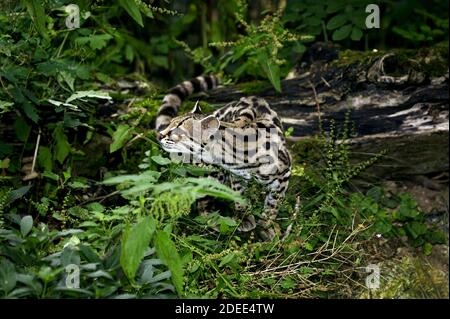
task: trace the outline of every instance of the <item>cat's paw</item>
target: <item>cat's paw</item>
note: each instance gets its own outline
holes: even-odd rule
[[[272,224],[268,225],[264,223],[260,223],[259,227],[257,229],[257,233],[259,237],[262,241],[267,241],[265,242],[273,241],[276,236],[280,236],[281,232],[279,225],[275,223],[270,223]]]
[[[250,216],[245,217],[241,223],[238,228],[238,231],[243,232],[249,232],[255,229],[257,225],[257,224],[253,215],[248,215]]]

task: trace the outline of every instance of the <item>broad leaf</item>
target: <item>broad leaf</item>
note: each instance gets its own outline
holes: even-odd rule
[[[347,38],[352,30],[352,26],[350,25],[347,25],[343,26],[333,32],[332,39],[335,41],[339,41]]]
[[[53,133],[53,137],[55,141],[54,156],[56,160],[57,160],[62,164],[70,152],[70,145],[68,141],[67,137],[63,130],[63,127],[60,125],[55,128],[55,129]]]
[[[133,227],[127,226],[122,237],[121,248],[120,263],[125,274],[129,279],[133,281],[137,270],[149,246],[152,236],[155,231],[156,227],[155,221],[152,217],[148,216],[142,219],[136,224]]]
[[[127,182],[134,182],[134,183],[147,181],[155,181],[158,179],[161,174],[160,172],[152,171],[146,171],[144,172],[145,173],[132,175],[133,174],[127,175],[122,175],[116,176],[103,180],[105,181],[100,182],[105,185],[110,185],[119,184]]]
[[[0,258],[0,290],[1,290],[7,293],[13,289],[16,285],[17,281],[15,268],[13,263],[12,263],[8,260],[4,258]]]
[[[94,91],[91,90],[87,91],[79,91],[71,95],[66,101],[66,103],[69,103],[77,99],[88,98],[89,98],[110,99],[112,99],[111,98],[107,92],[99,91]]]
[[[142,27],[144,26],[141,14],[139,10],[139,8],[134,0],[119,0],[119,3],[136,22]]]
[[[350,36],[353,41],[358,41],[362,38],[363,34],[362,30],[358,27],[354,26],[351,33],[351,36]]]
[[[155,162],[160,165],[167,165],[171,163],[171,160],[167,158],[163,157],[160,155],[154,155],[156,156],[152,156],[151,159]]]
[[[14,125],[14,129],[17,137],[20,141],[25,142],[28,138],[31,131],[31,128],[27,123],[22,117],[19,117],[15,120]]]
[[[40,167],[44,168],[45,172],[46,171],[52,172],[51,171],[53,167],[52,158],[51,152],[49,148],[44,146],[40,146],[42,147],[39,147],[38,157],[37,160]]]
[[[33,224],[33,220],[32,216],[28,215],[22,218],[20,222],[20,230],[23,237],[24,235],[24,237],[31,231]]]
[[[15,201],[16,200],[22,197],[31,189],[31,185],[26,185],[28,186],[24,186],[12,191],[8,194],[8,197],[6,203],[8,205]]]
[[[273,86],[276,90],[276,91],[281,92],[280,71],[280,69],[278,65],[268,59],[267,53],[263,53],[258,55],[258,61],[260,65],[261,65],[267,77],[270,81]]]
[[[47,30],[45,25],[46,15],[43,7],[40,0],[25,0],[26,6],[29,13],[35,25],[37,30],[41,35],[42,37],[47,38],[48,38]]]
[[[346,23],[348,19],[346,14],[340,14],[331,18],[328,22],[326,26],[328,30],[332,30],[336,29],[340,27]]]
[[[112,139],[113,137],[113,141],[110,147],[110,153],[112,153],[118,150],[123,147],[126,142],[131,138],[131,129],[128,125],[122,124],[121,124],[113,134]]]
[[[172,282],[179,296],[183,296],[183,285],[184,277],[183,272],[182,261],[177,251],[174,243],[170,238],[170,234],[164,231],[157,231],[155,239],[155,245],[156,251],[158,256],[169,269],[171,272],[171,276]]]

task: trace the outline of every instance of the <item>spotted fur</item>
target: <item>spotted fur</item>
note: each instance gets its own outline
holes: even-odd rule
[[[256,228],[263,239],[270,240],[275,236],[276,225],[275,221],[279,203],[283,198],[288,185],[291,172],[291,157],[287,149],[281,122],[277,114],[264,99],[253,96],[244,97],[237,101],[232,102],[218,109],[211,114],[203,114],[197,105],[191,112],[177,117],[178,110],[183,100],[191,94],[216,87],[219,81],[213,76],[203,76],[180,84],[175,87],[166,95],[160,108],[156,122],[156,128],[159,133],[159,140],[162,147],[167,151],[173,154],[177,154],[192,162],[216,165],[222,168],[228,173],[226,177],[233,189],[239,192],[244,192],[247,182],[253,179],[264,186],[267,190],[262,218],[256,221],[253,216],[248,217],[240,226],[240,231],[249,231]],[[237,209],[241,211],[246,207],[237,205]]]

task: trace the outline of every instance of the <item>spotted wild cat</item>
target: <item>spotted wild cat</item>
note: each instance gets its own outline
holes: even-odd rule
[[[182,83],[172,88],[164,98],[156,119],[156,128],[161,146],[172,155],[181,157],[185,160],[196,163],[212,164],[221,167],[227,173],[224,177],[233,189],[240,192],[244,191],[248,180],[253,179],[265,186],[267,191],[264,203],[264,211],[261,218],[257,222],[253,216],[249,216],[239,227],[239,231],[249,231],[256,228],[263,240],[271,240],[275,235],[277,226],[275,222],[279,203],[283,198],[288,185],[291,169],[291,157],[286,146],[281,122],[278,116],[264,99],[252,96],[242,98],[238,101],[229,103],[210,114],[203,114],[197,104],[190,113],[178,115],[178,110],[183,100],[194,93],[205,91],[214,88],[218,85],[218,78],[212,75],[198,77]],[[245,207],[237,205],[237,211],[243,211]]]

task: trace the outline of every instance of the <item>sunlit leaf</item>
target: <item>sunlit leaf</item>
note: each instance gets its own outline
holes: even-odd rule
[[[150,243],[152,236],[155,231],[156,227],[155,221],[152,217],[148,216],[141,219],[138,223],[133,226],[127,226],[123,234],[121,246],[120,264],[126,275],[130,280],[134,280],[135,275],[138,268]]]

